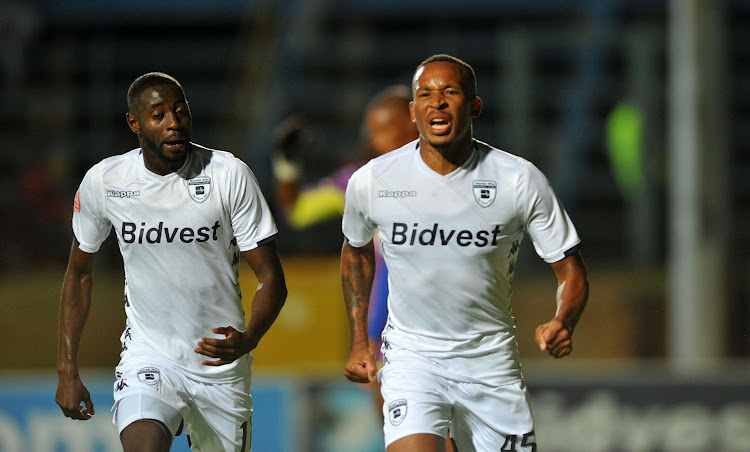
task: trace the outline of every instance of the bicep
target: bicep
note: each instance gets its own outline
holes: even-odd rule
[[[375,266],[374,240],[371,240],[363,246],[359,247],[355,247],[349,243],[348,239],[344,239],[341,256],[342,266],[348,266],[370,265]]]
[[[587,278],[586,270],[580,251],[576,249],[575,251],[558,261],[551,263],[550,265],[554,271],[558,280],[558,285],[566,281],[576,281],[585,282]]]
[[[72,243],[68,265],[68,269],[76,274],[83,275],[89,275],[93,273],[96,256],[96,253],[89,253],[80,249],[78,241],[75,238]]]
[[[244,258],[251,268],[260,283],[274,277],[283,277],[283,272],[275,239],[253,249],[242,252]]]

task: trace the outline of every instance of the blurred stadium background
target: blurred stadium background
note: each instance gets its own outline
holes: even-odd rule
[[[70,227],[72,197],[84,172],[99,159],[137,147],[137,142],[124,123],[126,89],[136,76],[152,70],[165,71],[184,83],[194,116],[195,141],[235,153],[253,168],[269,201],[275,198],[269,163],[273,127],[290,111],[303,114],[318,140],[307,152],[306,178],[317,179],[358,148],[362,107],[373,93],[391,83],[408,83],[416,64],[433,53],[451,53],[474,65],[485,109],[475,124],[476,137],[533,161],[547,174],[580,230],[592,285],[589,307],[577,330],[574,356],[558,362],[547,358],[533,345],[533,328],[553,313],[553,275],[526,240],[519,263],[513,309],[518,321],[519,345],[537,419],[540,451],[750,451],[750,153],[750,0],[462,0],[376,0],[164,0],[160,1],[4,0],[0,5],[0,210],[0,345],[0,451],[119,451],[108,411],[124,316],[121,305],[122,267],[116,243],[110,238],[98,258],[92,313],[84,333],[80,356],[84,380],[93,391],[99,415],[87,424],[65,420],[54,403],[58,297],[72,235]],[[253,447],[256,451],[378,451],[382,439],[366,393],[340,376],[347,349],[347,332],[338,279],[339,221],[333,221],[301,231],[283,230],[279,241],[290,290],[286,308],[255,354],[253,393],[255,400]],[[243,289],[252,294],[254,284],[245,267]],[[173,450],[187,450],[183,435]]]

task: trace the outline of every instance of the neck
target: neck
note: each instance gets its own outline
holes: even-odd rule
[[[437,147],[430,144],[420,136],[420,155],[425,164],[440,175],[445,175],[451,173],[464,163],[471,155],[473,151],[473,139],[469,136],[468,138],[444,147]]]

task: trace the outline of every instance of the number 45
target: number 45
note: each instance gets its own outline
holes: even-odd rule
[[[536,452],[537,446],[535,440],[535,434],[533,430],[532,431],[523,435],[521,442],[519,446],[522,447],[531,447],[531,452]],[[518,452],[516,448],[517,435],[509,435],[505,437],[505,440],[501,448],[501,452]]]

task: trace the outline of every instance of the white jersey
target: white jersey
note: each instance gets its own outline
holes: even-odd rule
[[[163,176],[151,172],[145,166],[141,149],[108,158],[93,166],[86,174],[76,195],[73,218],[73,230],[81,250],[90,253],[97,252],[113,227],[116,233],[125,268],[125,308],[128,323],[123,334],[123,347],[144,347],[158,352],[199,379],[214,379],[230,373],[242,360],[223,366],[204,366],[201,361],[208,358],[195,352],[198,341],[204,337],[220,337],[211,332],[211,328],[231,326],[243,332],[246,327],[238,277],[241,251],[250,250],[275,237],[277,229],[267,204],[252,172],[247,165],[229,153],[193,145],[185,163],[179,171]]]
[[[550,263],[561,260],[580,240],[572,223],[543,174],[528,161],[474,140],[474,152],[461,167],[444,176],[435,172],[424,163],[419,153],[419,140],[369,162],[352,176],[347,188],[342,231],[352,247],[360,247],[368,243],[377,231],[389,272],[389,320],[383,334],[385,361],[390,354],[417,354],[433,362],[456,380],[503,384],[521,378],[514,324],[510,305],[515,264],[524,231],[528,231],[539,257]]]

